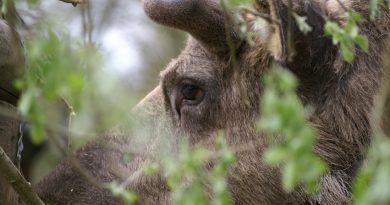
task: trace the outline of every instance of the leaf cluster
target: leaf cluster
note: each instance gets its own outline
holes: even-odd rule
[[[307,117],[301,102],[295,92],[297,85],[297,79],[287,70],[274,66],[264,78],[264,84],[265,88],[261,102],[261,106],[262,114],[258,126],[260,130],[277,139],[270,139],[270,141],[276,141],[265,153],[264,159],[268,163],[274,166],[281,166],[283,175],[283,186],[287,191],[291,191],[297,186],[303,183],[308,190],[313,192],[317,190],[319,177],[322,176],[327,169],[326,163],[321,160],[313,151],[316,137],[314,129],[307,123]],[[278,135],[283,136],[279,140]]]
[[[219,135],[216,139],[216,150],[213,152],[202,147],[191,147],[185,142],[181,147],[181,151],[177,158],[167,158],[163,163],[165,176],[168,180],[168,184],[172,190],[172,194],[171,196],[174,204],[179,205],[205,205],[209,204],[218,205],[227,205],[232,204],[230,193],[228,190],[226,178],[229,168],[235,161],[235,157],[225,142],[222,132]],[[207,196],[211,193],[205,193],[206,189],[212,193],[213,198],[210,204]],[[214,165],[210,167],[206,165],[211,164],[210,163]],[[205,184],[209,184],[209,186],[205,188]]]

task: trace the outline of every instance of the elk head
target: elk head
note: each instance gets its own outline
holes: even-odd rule
[[[254,19],[252,14],[247,14],[251,31],[263,33],[254,39],[255,45],[251,46],[237,34],[236,29],[229,19],[229,12],[225,12],[217,0],[143,0],[144,9],[149,17],[158,23],[182,30],[190,34],[187,44],[182,53],[168,65],[160,75],[160,84],[136,106],[135,113],[141,114],[143,124],[149,128],[146,135],[150,137],[153,145],[148,144],[143,151],[153,152],[163,137],[163,133],[167,133],[166,138],[176,143],[186,135],[192,144],[201,144],[210,148],[219,129],[225,130],[227,143],[233,147],[237,145],[245,146],[245,151],[236,153],[238,160],[235,166],[229,170],[228,182],[235,204],[348,204],[352,177],[361,161],[362,149],[368,145],[371,136],[369,119],[374,96],[377,91],[381,77],[381,56],[385,37],[384,33],[389,33],[390,16],[381,16],[378,24],[364,23],[361,30],[368,38],[373,48],[368,55],[357,50],[355,63],[350,64],[343,61],[339,50],[323,33],[324,15],[343,24],[342,7],[339,3],[367,14],[367,7],[363,1],[351,0],[308,1],[304,0],[292,0],[290,7],[296,14],[308,16],[307,23],[314,29],[306,35],[301,34],[296,24],[288,22],[288,5],[286,0],[259,0],[257,8],[270,17],[268,23],[260,27],[249,20]],[[265,165],[261,159],[264,149],[267,145],[267,138],[255,130],[255,123],[260,113],[259,107],[262,90],[261,77],[273,61],[278,61],[297,75],[300,83],[298,94],[305,105],[309,104],[315,108],[310,120],[318,132],[318,142],[314,149],[330,166],[330,172],[321,178],[321,193],[312,197],[299,188],[288,194],[281,187],[279,170]],[[84,196],[96,195],[106,200],[113,196],[88,187],[77,175],[73,175],[65,161],[57,170],[38,185],[40,195],[54,202],[61,202],[58,196],[75,203],[80,201],[80,192]],[[170,204],[170,193],[163,179],[141,176],[128,187],[140,195],[143,204]],[[75,155],[90,170],[99,169],[103,166],[100,161],[93,165],[89,156],[112,156],[104,153],[99,145],[87,146]],[[135,169],[140,169],[142,162],[150,160],[147,156],[140,156],[128,165],[123,166],[121,170],[128,170],[128,174],[132,174]],[[292,57],[287,42],[289,33],[297,54]],[[105,166],[99,173],[105,177],[112,172]],[[101,161],[121,161],[116,152],[113,157]],[[85,204],[93,204],[92,197],[82,198]],[[60,187],[47,184],[57,184],[65,182],[70,183]],[[74,179],[78,184],[74,185],[69,179]],[[72,188],[74,193],[67,192]],[[119,141],[111,138],[111,142]]]
[[[350,0],[308,1],[294,0],[290,2],[285,0],[277,0],[257,1],[257,8],[269,16],[268,22],[260,27],[251,22],[254,16],[247,14],[251,31],[264,34],[255,38],[255,46],[251,46],[237,34],[236,29],[229,19],[229,15],[216,0],[143,0],[144,8],[148,16],[156,22],[185,31],[190,34],[188,43],[182,54],[169,65],[161,74],[161,82],[158,88],[168,114],[175,129],[179,130],[179,136],[188,134],[194,143],[207,139],[212,139],[218,129],[226,130],[228,143],[233,146],[239,144],[255,144],[253,153],[238,156],[243,164],[253,166],[260,170],[256,176],[261,178],[269,174],[272,178],[270,187],[277,187],[275,193],[281,193],[279,184],[277,171],[273,174],[260,160],[263,150],[267,143],[265,137],[256,132],[254,124],[260,113],[259,106],[262,86],[260,78],[274,60],[292,71],[298,78],[300,83],[298,93],[304,104],[314,106],[314,111],[310,120],[319,133],[317,145],[314,150],[330,165],[332,172],[323,178],[323,192],[315,200],[330,203],[343,203],[348,201],[351,179],[360,163],[363,151],[370,141],[370,126],[369,121],[374,95],[377,91],[381,72],[381,55],[385,36],[379,33],[389,32],[389,18],[384,14],[376,24],[365,23],[361,27],[361,31],[376,48],[365,54],[357,49],[355,62],[351,64],[344,62],[340,51],[324,33],[325,16],[341,25],[345,23],[345,8],[357,10],[367,17],[367,8],[364,1]],[[289,22],[288,12],[290,8],[295,14],[307,16],[307,22],[313,29],[309,34],[303,34],[294,22]],[[240,193],[233,188],[233,193],[236,200],[241,202]],[[230,182],[232,186],[243,182],[233,177]],[[271,199],[267,197],[256,196],[260,203]],[[291,196],[279,194],[279,200]],[[240,172],[240,166],[234,168],[236,174]],[[262,194],[270,193],[260,187]],[[364,101],[354,100],[359,95]],[[370,90],[370,94],[361,87]],[[260,183],[251,185],[255,188]],[[154,97],[150,95],[145,101]],[[296,55],[292,55],[294,47]]]
[[[160,74],[161,82],[157,89],[139,104],[137,108],[165,105],[160,108],[166,111],[156,113],[155,119],[163,113],[168,115],[169,123],[179,136],[189,136],[191,142],[196,143],[211,140],[216,136],[217,131],[222,129],[227,132],[227,141],[233,145],[248,143],[254,140],[262,146],[256,147],[262,150],[266,139],[255,131],[255,123],[260,113],[259,109],[261,90],[261,77],[273,61],[289,65],[293,68],[298,68],[307,63],[306,67],[311,64],[313,58],[303,57],[295,61],[288,62],[287,35],[287,5],[282,1],[259,1],[258,6],[260,10],[270,17],[267,22],[259,27],[253,22],[254,16],[250,14],[245,15],[249,22],[249,29],[254,32],[263,33],[255,38],[255,46],[251,46],[238,34],[236,26],[232,23],[231,12],[223,9],[218,0],[144,0],[143,4],[146,14],[152,19],[158,23],[185,31],[190,35],[186,46],[182,53],[167,66]],[[324,21],[320,13],[316,13],[313,7],[306,6],[310,9],[303,10],[311,15],[310,22],[314,29],[313,33],[305,37],[308,41],[301,41],[301,50],[319,49],[330,41],[320,35]],[[148,103],[146,107],[143,103],[150,101],[155,102],[158,97],[161,103]],[[308,43],[311,39],[317,40],[314,45]],[[305,74],[311,72],[305,70]],[[308,88],[315,92],[314,88]]]

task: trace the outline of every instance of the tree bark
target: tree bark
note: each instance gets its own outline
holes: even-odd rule
[[[0,147],[2,147],[6,154],[16,167],[19,168],[19,161],[17,156],[19,135],[19,122],[17,114],[16,108],[9,104],[3,101],[0,101],[0,108],[1,112],[0,117]],[[12,187],[4,177],[0,173],[0,204],[11,205],[18,204],[18,196]]]
[[[20,96],[20,91],[14,87],[14,81],[22,76],[24,72],[25,64],[25,59],[21,41],[17,32],[11,27],[7,21],[0,19],[0,99],[9,103],[16,106],[18,100]]]
[[[390,77],[390,59],[389,61],[390,53],[390,39],[389,37],[387,44],[387,49],[383,58],[384,58],[384,73],[385,75],[383,84],[384,84],[381,95],[379,100],[381,101],[379,113],[381,118],[381,127],[383,132],[388,136],[390,136],[390,81],[389,83]]]

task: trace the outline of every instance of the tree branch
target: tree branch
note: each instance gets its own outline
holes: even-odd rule
[[[2,101],[2,97],[0,95],[0,145],[9,158],[15,166],[19,169],[19,165],[20,161],[18,157],[18,143],[20,136],[20,120],[15,118],[18,114],[16,108],[10,104],[6,102]],[[19,198],[17,193],[8,182],[5,178],[0,175],[0,201],[4,204],[18,204]],[[6,110],[9,115],[1,115],[1,110]]]
[[[86,1],[84,0],[58,0],[66,3],[70,3],[74,6],[77,6],[77,4],[86,4]]]
[[[25,203],[31,205],[45,205],[42,201],[38,196],[32,189],[31,184],[25,180],[25,179],[9,158],[4,151],[2,147],[0,147],[0,174],[3,175],[6,180],[11,184],[14,189]]]
[[[380,122],[380,128],[381,126],[383,132],[388,136],[390,136],[390,82],[388,81],[390,78],[390,59],[389,61],[390,53],[390,38],[387,42],[387,47],[386,52],[384,56],[384,67],[385,79],[383,84],[382,90],[379,96],[379,101],[378,99],[379,104],[377,109],[375,118]]]

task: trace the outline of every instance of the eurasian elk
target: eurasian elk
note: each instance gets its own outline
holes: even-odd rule
[[[296,54],[292,59],[288,59],[287,35],[287,0],[257,1],[257,8],[271,17],[272,21],[260,28],[254,26],[249,30],[265,34],[255,38],[255,46],[250,46],[245,40],[241,39],[227,17],[218,0],[143,0],[144,9],[149,17],[158,23],[185,31],[190,34],[186,47],[177,59],[173,60],[161,74],[160,84],[136,107],[135,112],[142,116],[141,125],[152,128],[147,134],[152,139],[142,147],[143,151],[130,162],[126,164],[122,159],[123,152],[128,144],[137,143],[117,134],[110,134],[97,142],[88,144],[76,153],[73,158],[66,159],[35,188],[44,201],[57,204],[121,204],[120,200],[114,198],[108,190],[93,186],[71,162],[75,160],[101,182],[107,182],[136,173],[144,164],[159,159],[153,153],[162,148],[159,143],[164,136],[175,145],[182,136],[188,136],[192,144],[203,144],[207,147],[211,147],[218,130],[225,129],[227,142],[231,147],[244,144],[252,147],[243,152],[237,153],[238,162],[229,170],[228,183],[235,204],[346,204],[350,202],[352,180],[362,160],[365,148],[370,144],[371,132],[370,119],[375,97],[382,79],[382,55],[386,39],[390,30],[390,17],[385,8],[381,7],[381,15],[374,21],[368,21],[368,1],[364,0],[293,0],[293,9],[297,14],[307,16],[307,23],[314,29],[306,35],[302,34],[294,23],[291,29]],[[260,114],[259,103],[261,99],[262,87],[260,79],[274,61],[293,71],[300,81],[298,94],[304,105],[315,108],[309,120],[318,132],[315,152],[328,163],[330,170],[321,178],[321,192],[315,195],[308,194],[300,187],[287,194],[281,187],[280,171],[263,163],[261,157],[267,143],[266,137],[256,131],[255,123]],[[324,33],[325,16],[341,25],[345,23],[345,7],[362,13],[366,20],[360,25],[361,33],[368,38],[370,45],[369,53],[363,52],[360,48],[355,49],[356,58],[351,64],[343,60],[340,49]],[[170,190],[163,177],[138,173],[127,189],[135,191],[140,197],[139,204],[170,204]],[[106,149],[103,145],[108,143],[123,149]]]

